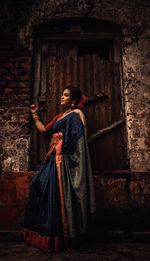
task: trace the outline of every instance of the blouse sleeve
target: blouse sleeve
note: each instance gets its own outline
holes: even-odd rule
[[[59,118],[64,114],[62,113],[60,114],[55,116],[45,127],[46,131],[48,131],[57,120]]]

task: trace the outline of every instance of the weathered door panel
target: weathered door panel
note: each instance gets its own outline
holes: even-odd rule
[[[88,48],[83,49],[83,44],[65,43],[58,42],[56,43],[48,42],[37,48],[41,58],[40,62],[40,70],[35,71],[39,73],[35,77],[35,82],[38,83],[39,89],[35,91],[35,99],[39,105],[40,117],[43,121],[45,123],[49,122],[53,117],[61,111],[60,104],[60,97],[66,85],[71,85],[78,86],[88,98],[88,102],[84,109],[87,121],[88,134],[90,150],[92,161],[93,172],[97,173],[102,170],[115,169],[126,169],[126,163],[125,132],[125,125],[122,119],[123,115],[121,95],[120,79],[119,64],[109,61],[109,54],[107,57],[103,57],[102,53],[99,49],[97,44],[94,50],[88,43]],[[41,162],[45,154],[47,147],[47,143],[42,136],[38,137],[39,142],[36,163]],[[102,133],[97,135],[97,132],[104,129]],[[34,143],[37,138],[37,133],[34,138]],[[35,65],[39,68],[39,64]],[[38,80],[40,77],[40,85]]]

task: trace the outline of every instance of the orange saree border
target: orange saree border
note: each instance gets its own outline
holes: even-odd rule
[[[44,163],[49,159],[53,151],[55,150],[56,154],[56,165],[58,177],[59,183],[60,198],[61,206],[61,210],[62,222],[63,232],[64,238],[67,238],[68,236],[67,220],[65,206],[64,195],[63,191],[62,176],[61,166],[62,164],[62,151],[63,139],[63,135],[60,131],[59,133],[54,133],[50,144],[50,149],[46,156],[44,160]]]
[[[61,169],[62,161],[62,152],[63,138],[63,134],[60,132],[54,134],[50,145],[50,150],[46,157],[45,161],[49,160],[48,159],[51,155],[55,148],[56,156],[56,165],[59,183],[60,199],[61,206],[62,226],[63,233],[64,239],[68,239],[68,230],[67,219],[66,214],[64,197],[62,179],[62,173]],[[46,236],[41,235],[37,232],[32,231],[24,228],[24,241],[44,251],[48,252],[52,252],[52,251],[56,252],[60,250],[60,237],[54,237],[54,238]]]
[[[56,164],[58,176],[59,184],[60,195],[61,207],[62,222],[63,232],[64,238],[67,238],[68,236],[67,220],[65,206],[64,196],[63,192],[62,175],[61,167],[62,163],[62,152],[63,138],[63,134],[61,133],[57,133],[53,135],[58,139],[58,141],[55,147],[56,155]]]
[[[24,229],[24,241],[29,244],[33,245],[38,248],[46,252],[53,252],[51,251],[58,252],[60,249],[60,238],[58,237],[50,238],[52,237],[44,236],[41,235],[37,232],[36,232],[26,229]]]

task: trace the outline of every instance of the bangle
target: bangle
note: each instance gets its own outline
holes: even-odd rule
[[[39,119],[39,118],[37,114],[35,112],[34,115],[32,115],[34,121],[40,120]]]

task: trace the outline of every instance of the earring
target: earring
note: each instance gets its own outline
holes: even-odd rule
[[[71,107],[71,109],[74,109],[75,105],[74,102],[72,102]]]

